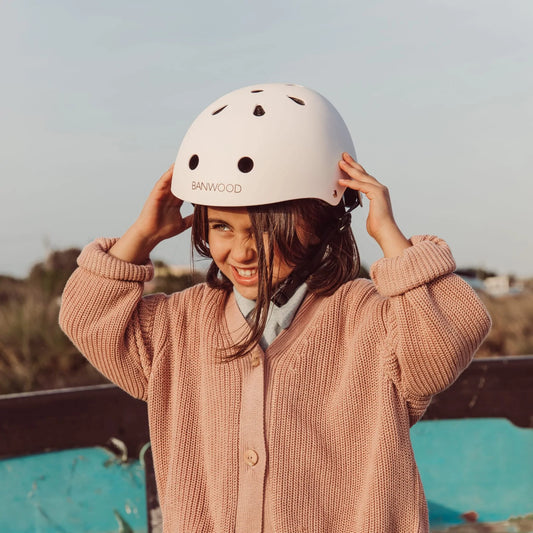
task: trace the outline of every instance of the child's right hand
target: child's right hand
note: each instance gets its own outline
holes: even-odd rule
[[[171,185],[173,166],[171,166],[161,177],[155,185],[146,201],[140,214],[136,221],[109,251],[110,254],[122,260],[138,264],[142,264],[146,262],[152,250],[159,242],[179,234],[188,229],[192,224],[193,214],[184,218],[180,212],[183,201],[174,196],[171,191]]]

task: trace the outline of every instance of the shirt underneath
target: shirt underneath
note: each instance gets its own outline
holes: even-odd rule
[[[269,306],[266,325],[263,335],[259,343],[262,349],[266,350],[268,347],[279,334],[283,330],[289,327],[298,309],[304,299],[307,292],[307,285],[303,282],[298,288],[290,299],[282,306],[278,306],[273,303]],[[250,316],[256,305],[256,301],[244,297],[234,288],[235,299],[239,309],[246,320],[250,321]]]

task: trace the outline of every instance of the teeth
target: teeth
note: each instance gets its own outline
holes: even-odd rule
[[[251,278],[252,277],[257,273],[257,269],[240,269],[236,268],[237,271],[239,275],[243,277],[247,277]]]

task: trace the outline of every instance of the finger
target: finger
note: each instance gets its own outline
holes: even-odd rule
[[[369,174],[358,164],[357,167],[349,165],[349,164],[343,161],[339,161],[339,167],[348,177],[353,179],[357,179],[361,181],[373,183],[378,184],[380,183],[376,178]]]
[[[347,164],[352,167],[357,169],[365,173],[367,172],[365,170],[349,153],[345,152],[342,154],[342,158],[341,161]]]
[[[173,175],[173,171],[174,165],[173,163],[169,168],[170,169],[166,170],[160,178],[161,181],[167,181],[171,179]]]
[[[362,193],[370,199],[374,198],[380,193],[382,189],[378,186],[367,182],[363,182],[358,180],[346,179],[342,179],[344,180],[339,180],[339,184],[348,188],[358,191]]]
[[[194,215],[193,214],[191,214],[187,216],[183,219],[184,226],[187,228],[189,228],[192,226],[193,220]]]
[[[343,178],[339,179],[339,185],[355,190],[359,191],[371,200],[382,196],[384,197],[388,196],[388,188],[370,176],[371,179]]]
[[[339,167],[342,171],[342,175],[341,179],[345,180],[349,180],[354,179],[360,181],[369,181],[370,176],[363,171],[350,166],[343,162],[339,162]]]
[[[366,175],[367,173],[363,167],[354,161],[350,162],[343,159],[339,161],[339,168],[340,168],[346,172],[349,173],[350,171],[354,171]]]
[[[155,185],[153,191],[157,194],[169,195],[173,193],[171,193],[171,186],[172,182],[173,170],[172,172],[173,167],[170,167],[158,180]]]

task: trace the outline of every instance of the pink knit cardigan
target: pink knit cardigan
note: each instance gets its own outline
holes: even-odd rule
[[[330,297],[306,296],[290,327],[279,335],[264,353],[258,346],[248,356],[221,364],[216,355],[239,340],[248,327],[231,294],[201,284],[176,294],[143,296],[143,282],[152,278],[153,266],[125,263],[105,253],[115,241],[103,238],[87,246],[78,259],[79,266],[65,288],[60,316],[60,325],[93,365],[132,396],[147,400],[154,460],[165,533],[188,532],[222,533],[239,532],[415,533],[429,531],[427,508],[409,437],[409,427],[421,417],[432,396],[450,385],[467,365],[490,328],[490,319],[476,295],[454,272],[455,264],[447,244],[435,237],[413,237],[414,245],[398,257],[378,260],[371,268],[372,281],[361,279],[346,283]]]

